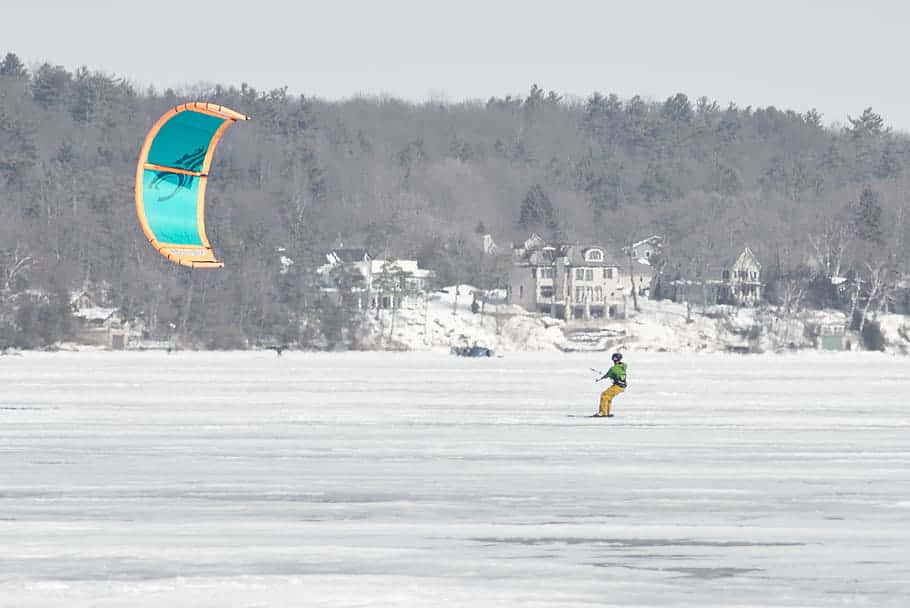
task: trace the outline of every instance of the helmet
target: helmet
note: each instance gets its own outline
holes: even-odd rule
[[[622,358],[622,354],[617,352],[612,355],[612,361],[615,362],[620,362]]]

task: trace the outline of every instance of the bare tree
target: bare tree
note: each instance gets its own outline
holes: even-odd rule
[[[826,219],[819,234],[808,234],[809,242],[814,251],[818,273],[827,278],[840,276],[845,257],[853,238],[847,225],[836,219]]]
[[[858,331],[862,335],[868,312],[876,299],[882,296],[885,285],[889,277],[890,269],[887,262],[865,263],[865,265],[868,272],[868,290],[866,294]]]
[[[25,252],[21,247],[17,240],[11,249],[0,250],[0,265],[2,265],[3,271],[2,277],[3,281],[2,291],[6,292],[10,290],[15,280],[32,266],[35,261],[33,257]]]

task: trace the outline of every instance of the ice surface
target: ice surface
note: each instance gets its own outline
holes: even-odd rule
[[[224,606],[910,606],[910,359],[875,354],[831,353],[767,356],[686,355],[627,352],[631,388],[615,400],[612,420],[589,419],[601,388],[588,368],[609,365],[603,356],[534,353],[471,360],[440,353],[173,353],[36,353],[0,358],[0,606],[133,607]]]

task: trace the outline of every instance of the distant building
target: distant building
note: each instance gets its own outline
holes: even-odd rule
[[[747,246],[732,263],[725,265],[710,265],[705,271],[704,276],[694,279],[678,279],[670,282],[665,293],[674,301],[710,304],[726,304],[744,306],[753,306],[759,304],[763,297],[763,284],[761,280],[762,266],[752,251]]]
[[[123,319],[118,309],[111,307],[98,306],[90,295],[84,291],[71,294],[70,305],[73,317],[77,323],[76,332],[76,340],[81,343],[102,346],[117,350],[128,348],[131,342],[138,340],[142,334],[142,323],[138,321],[131,323]]]
[[[654,235],[634,243],[629,247],[622,247],[622,253],[628,257],[631,248],[631,257],[637,260],[651,261],[652,257],[656,257],[662,252],[663,244],[663,237],[659,235]]]
[[[847,349],[847,342],[845,334],[845,326],[840,322],[835,324],[824,324],[819,327],[819,334],[818,345],[823,350],[830,350],[841,351]]]
[[[734,262],[731,268],[722,274],[725,290],[721,296],[731,303],[741,305],[757,305],[763,298],[761,276],[762,266],[752,251],[747,246]]]
[[[429,289],[433,276],[433,272],[427,269],[420,269],[417,260],[409,260],[394,259],[390,260],[370,260],[370,277],[368,281],[368,289],[370,293],[370,308],[412,308],[423,302]]]
[[[326,253],[327,263],[316,270],[323,280],[322,292],[327,293],[338,293],[337,286],[332,284],[330,276],[332,269],[343,265],[354,269],[360,273],[363,278],[362,287],[356,289],[353,295],[359,308],[388,308],[415,307],[425,299],[434,275],[432,271],[420,268],[416,260],[386,259],[373,259],[365,249],[334,249]]]
[[[558,246],[547,245],[535,234],[521,246],[513,249],[513,264],[510,274],[508,297],[510,303],[519,305],[529,311],[544,313],[563,319],[594,318],[612,317],[625,313],[624,289],[630,288],[620,269],[620,264],[608,256],[605,249],[599,246],[562,245]]]

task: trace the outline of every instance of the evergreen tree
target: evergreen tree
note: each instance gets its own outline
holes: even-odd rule
[[[857,237],[863,240],[880,244],[883,243],[882,210],[879,194],[866,185],[854,205],[854,227]]]
[[[878,138],[890,132],[890,129],[885,128],[883,118],[869,107],[864,110],[861,116],[855,119],[848,116],[848,121],[851,126],[845,128],[847,135],[853,140],[862,140]]]
[[[0,62],[0,77],[8,77],[14,79],[25,80],[28,76],[28,71],[17,55],[11,52],[6,54],[2,62]]]
[[[529,190],[521,203],[518,224],[522,229],[545,228],[552,234],[559,232],[559,223],[550,198],[539,184],[535,184]]]
[[[35,74],[32,84],[32,92],[34,100],[44,109],[54,108],[63,105],[69,97],[72,75],[61,66],[53,66],[44,62]]]

